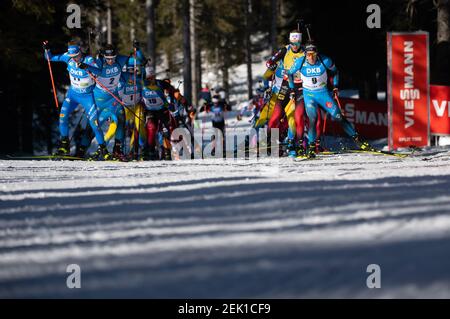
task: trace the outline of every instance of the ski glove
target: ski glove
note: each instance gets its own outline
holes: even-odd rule
[[[266,63],[266,67],[271,70],[274,71],[275,71],[277,67],[277,63],[271,60],[268,60]]]
[[[291,91],[289,95],[290,100],[294,100],[295,99],[295,95],[296,95],[294,91]]]
[[[333,95],[337,97],[339,97],[339,89],[338,88],[334,88],[333,91]]]
[[[77,63],[77,67],[81,69],[87,69],[88,67],[88,65],[84,63]]]

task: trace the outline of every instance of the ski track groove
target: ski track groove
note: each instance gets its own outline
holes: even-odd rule
[[[140,163],[0,161],[0,297],[115,297],[222,298],[345,297],[360,298],[427,297],[450,298],[450,151],[401,159],[382,155],[352,154],[326,155],[319,161],[295,162],[289,159],[236,160],[205,160]],[[83,277],[83,288],[77,291],[67,289],[65,267],[73,262],[81,265]],[[370,291],[365,285],[367,264],[378,263],[382,267],[383,289]],[[430,161],[421,160],[425,156],[431,157]]]

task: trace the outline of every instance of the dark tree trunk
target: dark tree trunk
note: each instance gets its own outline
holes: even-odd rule
[[[272,50],[276,50],[278,48],[278,44],[277,37],[278,36],[277,31],[278,8],[278,0],[271,0],[271,30],[270,28],[271,44]]]
[[[197,80],[195,89],[198,95],[202,88],[202,64],[201,51],[198,47],[195,53],[195,58],[196,64],[195,62],[196,68],[195,72],[196,74],[196,78]]]
[[[157,4],[157,0],[147,0],[146,2],[147,16],[147,24],[146,22],[147,30],[147,45],[148,57],[146,58],[150,58],[153,68],[156,68],[156,51],[155,28],[155,8]]]
[[[252,5],[251,0],[246,0],[244,4],[245,8],[244,12],[245,16],[245,24],[246,26],[245,31],[246,53],[247,75],[247,87],[248,99],[253,99],[253,91],[252,68],[252,55],[251,32],[251,24]]]
[[[228,98],[229,92],[229,69],[228,71],[229,65],[229,60],[228,56],[227,51],[225,48],[221,48],[221,52],[222,60],[223,61],[221,66],[222,70],[222,86],[225,92],[227,98]]]
[[[436,0],[437,12],[437,36],[436,59],[436,76],[435,80],[436,84],[450,85],[450,20],[449,11],[450,1],[446,0]]]
[[[191,57],[190,26],[190,19],[189,0],[183,0],[182,5],[183,27],[183,52],[184,60],[183,73],[183,77],[184,83],[183,84],[184,92],[184,96],[189,100],[187,101],[192,101],[192,72],[191,63],[192,65]]]
[[[189,0],[190,14],[190,29],[191,53],[193,57],[192,60],[192,88],[193,86],[192,95],[192,102],[195,106],[198,104],[199,82],[201,80],[198,76],[198,53],[199,51],[197,37],[196,21],[196,17],[195,0]]]

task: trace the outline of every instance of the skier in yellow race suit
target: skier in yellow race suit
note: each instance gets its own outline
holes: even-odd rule
[[[270,99],[263,107],[259,113],[259,117],[255,123],[255,128],[260,128],[265,126],[272,116],[275,104],[278,98],[278,94],[283,80],[283,72],[282,68],[277,67],[275,70],[267,69],[263,76],[264,82],[272,81],[271,91],[271,95]],[[289,136],[295,136],[296,132],[295,120],[294,116],[295,106],[291,99],[285,107],[285,112],[288,120],[289,130]]]

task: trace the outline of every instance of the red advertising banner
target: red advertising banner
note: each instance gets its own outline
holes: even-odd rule
[[[345,116],[354,126],[357,132],[363,137],[370,140],[385,138],[388,136],[388,125],[387,104],[384,102],[358,99],[340,98],[340,103]],[[345,136],[339,123],[332,121],[328,118],[326,122],[327,126],[324,134],[336,135],[337,134]]]
[[[428,146],[430,141],[429,100],[429,65],[428,32],[414,32],[412,33],[388,33],[387,39],[388,49],[388,108],[389,130],[389,149],[394,149],[413,146],[419,147]]]
[[[431,134],[436,135],[450,135],[450,87],[446,86],[442,86],[432,85],[430,88],[430,98],[431,102],[430,109]]]

